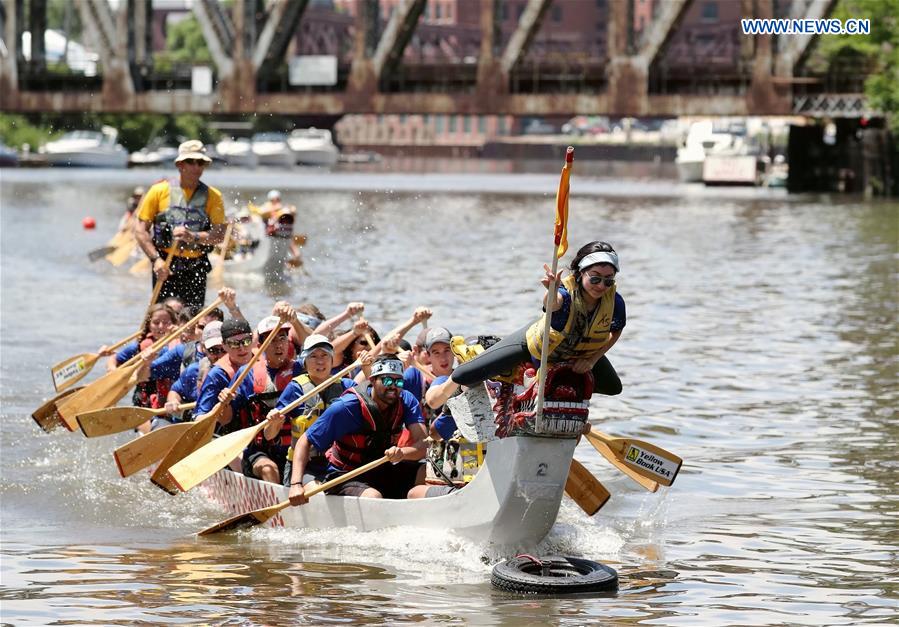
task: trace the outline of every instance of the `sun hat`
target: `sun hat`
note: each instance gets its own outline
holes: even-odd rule
[[[178,154],[174,162],[177,163],[187,159],[197,159],[205,161],[207,163],[211,163],[212,160],[207,156],[205,147],[201,141],[197,140],[188,140],[179,145]]]

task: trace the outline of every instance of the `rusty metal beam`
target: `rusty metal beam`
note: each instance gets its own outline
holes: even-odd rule
[[[380,39],[372,60],[372,67],[376,80],[380,80],[381,76],[393,72],[399,64],[405,49],[414,33],[415,28],[425,7],[426,0],[402,0],[395,7]]]
[[[565,94],[547,95],[498,94],[489,101],[489,109],[478,93],[445,94],[423,93],[321,93],[259,94],[252,98],[229,103],[217,94],[198,96],[187,90],[173,90],[162,92],[141,92],[127,100],[111,103],[105,101],[103,110],[114,112],[198,113],[267,113],[289,115],[341,115],[353,113],[490,114],[531,115],[587,114],[634,115],[634,111],[618,109],[607,95]],[[779,114],[780,110],[751,110],[748,100],[741,96],[671,95],[650,95],[646,100],[652,115],[658,116]],[[88,92],[20,92],[14,94],[5,110],[29,112],[39,111],[74,112],[98,109],[97,96]]]
[[[497,56],[499,49],[501,34],[500,0],[480,0],[479,4],[480,12],[480,51],[477,70],[476,87],[482,98],[490,98],[493,92],[508,92],[508,74],[503,74],[501,66]]]
[[[693,0],[667,0],[661,4],[661,12],[657,19],[653,21],[639,51],[639,56],[650,66],[664,48],[672,34],[676,30],[691,4]]]
[[[519,22],[504,51],[501,60],[501,68],[503,73],[508,75],[525,55],[528,47],[541,25],[543,17],[550,6],[551,0],[529,0]]]
[[[200,25],[202,33],[220,78],[232,76],[234,72],[234,65],[231,54],[235,46],[234,27],[229,17],[216,0],[195,0],[192,5],[193,11]]]
[[[356,9],[353,59],[348,80],[348,91],[364,97],[364,94],[377,91],[378,82],[374,74],[371,58],[375,51],[378,39],[379,9],[378,0],[357,0]]]
[[[112,59],[115,54],[115,25],[109,4],[101,0],[76,0],[86,37],[92,44],[99,56],[101,65],[105,68],[111,65]]]
[[[128,7],[121,5],[114,15],[109,4],[104,0],[77,0],[86,35],[93,43],[98,52],[103,73],[103,97],[108,103],[131,98],[135,91],[133,79],[130,72],[128,56]]]
[[[47,28],[47,7],[46,0],[30,0],[29,5],[28,16],[29,32],[31,33],[30,48],[30,62],[32,67],[39,71],[43,71],[46,67],[46,55],[44,34]]]
[[[775,59],[774,69],[777,76],[793,76],[795,67],[804,59],[812,44],[818,36],[811,34],[800,34],[787,37],[779,36],[778,41],[780,47]],[[790,18],[803,19],[824,19],[832,13],[837,0],[812,0],[804,11],[799,2],[794,2]]]
[[[276,0],[272,5],[268,13],[265,24],[253,51],[253,66],[259,74],[267,74],[274,70],[284,59],[287,49],[299,22],[308,4],[308,0]]]
[[[3,30],[2,34],[4,43],[3,50],[0,50],[0,108],[6,109],[6,101],[18,94],[18,60],[20,45],[19,37],[21,12],[22,4],[21,0],[4,0],[3,9]]]

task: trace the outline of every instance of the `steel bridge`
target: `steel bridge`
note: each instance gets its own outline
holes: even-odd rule
[[[355,0],[355,15],[325,12],[308,0],[234,0],[229,11],[215,0],[195,0],[190,4],[213,60],[211,89],[205,94],[191,88],[190,72],[165,72],[154,66],[151,39],[154,0],[119,0],[113,8],[108,0],[73,0],[88,45],[99,54],[99,72],[93,77],[54,74],[49,71],[42,36],[32,36],[28,60],[23,53],[23,32],[41,33],[47,30],[47,0],[3,0],[0,54],[0,110],[12,112],[130,112],[244,114],[248,113],[338,117],[348,113],[674,116],[687,115],[781,115],[798,114],[858,117],[866,112],[859,81],[847,86],[825,85],[802,67],[813,43],[814,36],[742,35],[738,20],[690,47],[676,37],[696,0],[661,0],[651,21],[637,34],[634,17],[636,0],[595,0],[601,20],[602,44],[574,42],[552,46],[537,36],[551,8],[589,0],[516,0],[520,16],[505,33],[500,24],[511,0],[457,0],[459,10],[471,11],[467,25],[441,26],[421,19],[428,0],[398,0],[388,19],[382,21],[379,0]],[[836,0],[735,0],[741,17],[825,18],[831,13]],[[289,55],[332,55],[337,61],[336,80],[325,86],[295,85],[288,80]]]

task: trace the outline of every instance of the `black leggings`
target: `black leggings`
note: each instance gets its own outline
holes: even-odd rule
[[[518,365],[530,361],[531,356],[527,346],[526,333],[530,324],[510,334],[475,358],[455,369],[451,377],[453,381],[461,385],[470,386],[492,378],[498,375],[509,374]],[[622,385],[618,375],[606,356],[603,356],[594,366],[592,370],[595,382],[593,394],[616,395],[621,393]]]
[[[197,313],[204,307],[207,283],[207,276],[212,267],[206,255],[198,258],[191,258],[175,257],[172,262],[170,275],[163,285],[156,302],[162,302],[166,299],[173,296],[181,300],[193,313]],[[156,275],[152,273],[152,287],[155,288],[156,282]]]

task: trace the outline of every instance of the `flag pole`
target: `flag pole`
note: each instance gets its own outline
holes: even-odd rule
[[[573,164],[574,152],[574,147],[569,146],[566,152],[565,163],[557,196],[557,208],[555,224],[553,256],[551,269],[551,273],[555,278],[557,272],[559,259],[564,253],[567,248],[567,231],[568,177]],[[552,310],[557,294],[557,280],[553,277],[547,289],[541,351],[540,366],[538,372],[538,388],[535,412],[535,431],[540,434],[543,430],[543,413],[546,378]]]

